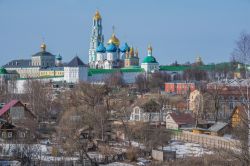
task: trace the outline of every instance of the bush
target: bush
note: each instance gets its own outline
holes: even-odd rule
[[[126,156],[128,160],[132,162],[137,160],[137,153],[138,153],[137,149],[133,148],[129,149],[128,149],[126,153]]]

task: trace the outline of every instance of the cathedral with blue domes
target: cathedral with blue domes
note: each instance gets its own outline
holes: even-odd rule
[[[114,29],[112,35],[108,41],[106,46],[105,48],[104,40],[104,36],[102,33],[102,18],[98,10],[96,12],[93,18],[92,32],[90,40],[89,59],[89,64],[90,68],[97,69],[108,69],[121,68],[135,66],[139,67],[139,63],[138,50],[134,51],[133,47],[130,48],[130,47],[126,42],[121,48],[119,39],[115,36]]]
[[[159,70],[159,65],[156,59],[152,54],[152,47],[148,46],[148,56],[144,57],[140,66],[138,49],[131,46],[127,43],[120,45],[120,41],[117,37],[113,29],[113,33],[107,42],[104,41],[104,37],[102,29],[102,18],[98,10],[96,11],[93,20],[89,52],[89,61],[87,65],[77,56],[72,59],[69,63],[62,62],[63,58],[60,54],[55,55],[48,52],[46,44],[43,42],[39,48],[42,50],[32,55],[31,59],[22,59],[12,60],[0,68],[0,80],[8,80],[13,78],[17,79],[17,88],[20,93],[24,86],[25,81],[32,79],[36,79],[49,82],[57,82],[78,83],[84,81],[98,83],[102,83],[114,73],[116,72],[120,72],[123,78],[126,83],[131,83],[135,82],[135,78],[140,74],[148,74]]]

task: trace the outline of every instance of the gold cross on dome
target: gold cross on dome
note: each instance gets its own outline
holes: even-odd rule
[[[112,29],[113,35],[115,32],[115,26],[113,24]]]

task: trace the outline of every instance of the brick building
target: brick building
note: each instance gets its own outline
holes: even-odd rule
[[[190,83],[182,82],[184,83],[179,82],[175,83],[176,82],[172,83],[174,82],[170,83],[165,83],[165,92],[170,93],[182,94],[186,94],[187,92],[191,92],[195,90],[195,83]]]

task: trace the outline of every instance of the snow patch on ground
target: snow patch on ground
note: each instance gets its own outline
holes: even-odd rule
[[[110,163],[105,165],[99,165],[102,166],[133,166],[133,165],[125,163],[115,162],[114,163]]]
[[[202,147],[201,145],[193,143],[187,143],[178,141],[174,141],[167,146],[163,148],[165,150],[176,151],[176,157],[179,158],[187,157],[192,156],[197,157],[201,156],[205,154],[213,154],[213,152],[207,149]]]

